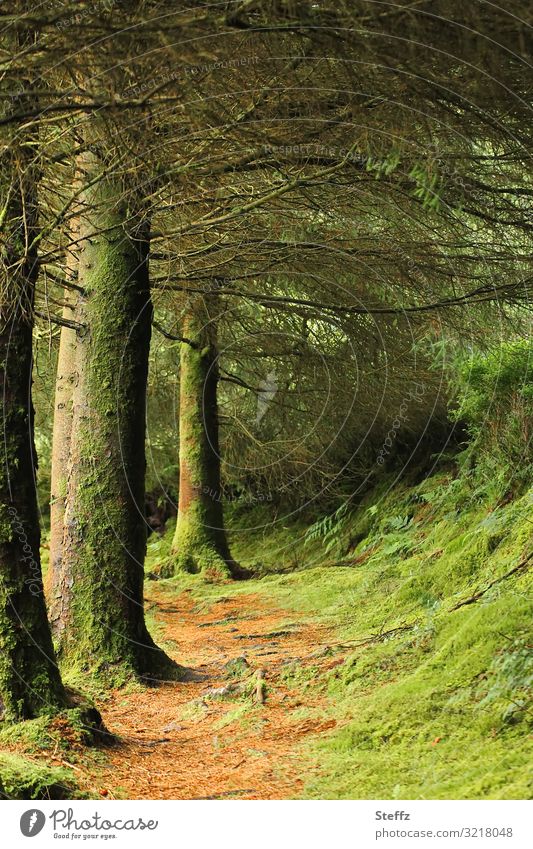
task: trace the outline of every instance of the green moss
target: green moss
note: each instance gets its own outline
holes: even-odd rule
[[[110,739],[110,735],[102,727],[100,715],[92,705],[84,703],[77,707],[66,709],[52,716],[48,715],[41,716],[35,719],[12,723],[4,722],[0,727],[0,746],[15,747],[22,750],[27,754],[40,754],[50,750],[67,752],[71,750],[80,751],[84,748]]]
[[[65,769],[52,768],[15,755],[4,753],[0,755],[0,795],[6,799],[19,800],[56,799],[75,799],[84,797],[76,787],[73,772]]]
[[[52,614],[61,662],[70,681],[80,684],[85,675],[105,687],[122,685],[133,679],[179,675],[179,670],[153,642],[143,620],[143,566],[146,547],[146,530],[144,518],[145,432],[146,387],[152,314],[147,267],[147,222],[141,211],[128,222],[120,201],[124,189],[118,182],[102,177],[83,196],[91,213],[85,226],[99,234],[82,242],[79,267],[87,296],[82,310],[88,331],[79,350],[80,377],[73,396],[73,428],[65,523],[66,533],[61,577],[53,595],[59,602]],[[93,177],[101,175],[101,165],[91,153],[87,166]]]
[[[51,718],[47,716],[43,716],[33,720],[27,720],[23,722],[10,724],[4,724],[0,731],[0,745],[4,746],[19,745],[23,745],[27,752],[37,752],[49,749],[55,745],[55,739],[50,730]]]
[[[33,409],[28,397],[32,371],[32,336],[31,309],[25,309],[31,305],[35,281],[32,276],[36,272],[21,268],[9,278],[10,298],[4,299],[0,321],[0,392],[5,400],[0,409],[0,428],[5,435],[0,447],[0,716],[9,720],[29,718],[60,708],[65,704],[65,696],[55,662],[50,631],[44,601],[39,551],[40,533],[38,510],[34,482],[35,457],[33,439]]]
[[[206,510],[200,502],[194,502],[189,507],[186,515],[179,518],[177,527],[176,540],[173,545],[176,549],[162,569],[162,576],[167,577],[180,572],[195,574],[201,573],[205,579],[215,581],[227,579],[232,575],[229,564],[220,551],[216,541],[213,537],[209,520],[205,517]]]
[[[218,430],[217,387],[218,381],[216,339],[216,320],[209,310],[216,312],[216,299],[199,299],[190,309],[184,321],[183,333],[193,344],[182,343],[180,359],[180,481],[179,510],[171,556],[163,566],[162,573],[166,577],[181,572],[200,574],[209,581],[219,581],[237,575],[238,569],[231,557],[224,527],[220,471],[220,456]]]
[[[284,682],[297,689],[327,696],[326,713],[337,721],[337,729],[319,741],[304,744],[311,764],[304,795],[310,798],[506,798],[530,798],[533,791],[531,717],[531,576],[526,570],[494,585],[477,603],[452,611],[452,607],[504,575],[531,550],[533,491],[503,506],[487,498],[473,498],[467,481],[439,473],[413,488],[406,485],[370,493],[362,507],[372,519],[355,515],[347,524],[365,535],[355,547],[353,567],[325,565],[329,558],[318,542],[306,547],[302,525],[270,525],[260,532],[243,526],[234,530],[232,546],[241,558],[261,556],[269,573],[262,579],[224,586],[224,597],[258,592],[280,607],[299,610],[330,629],[329,649],[345,663],[321,674],[319,664],[295,663],[284,670]],[[217,587],[199,586],[185,577],[180,584],[191,588],[198,601],[208,605],[221,595]],[[299,571],[285,573],[286,561],[299,560]],[[260,524],[256,508],[250,527]],[[412,512],[409,523],[399,520]],[[371,552],[367,558],[357,558],[364,551]]]

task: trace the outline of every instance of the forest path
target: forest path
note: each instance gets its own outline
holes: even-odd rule
[[[107,728],[121,738],[119,746],[106,750],[106,765],[90,776],[91,792],[97,787],[101,795],[134,799],[173,799],[222,798],[271,799],[294,798],[302,792],[303,776],[309,777],[309,761],[303,759],[300,745],[304,737],[320,735],[335,726],[335,721],[324,717],[324,701],[316,691],[311,694],[285,682],[286,672],[294,662],[302,675],[336,664],[324,651],[328,630],[301,616],[272,606],[262,594],[239,594],[210,601],[197,601],[190,590],[171,596],[169,588],[151,584],[146,602],[155,623],[157,640],[175,660],[188,667],[187,680],[128,694],[116,690],[100,708]],[[247,688],[247,693],[222,696],[208,692],[240,680]],[[257,670],[263,669],[267,693],[263,705],[256,698]],[[228,677],[227,663],[244,656],[246,661],[239,677]]]

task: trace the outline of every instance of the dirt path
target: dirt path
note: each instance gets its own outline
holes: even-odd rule
[[[121,745],[106,752],[106,766],[89,781],[99,792],[112,798],[117,792],[124,798],[139,799],[243,798],[248,799],[276,799],[297,797],[303,788],[302,776],[309,773],[309,763],[304,764],[299,747],[304,737],[328,732],[336,723],[323,717],[319,694],[310,696],[285,685],[283,674],[293,660],[305,666],[327,666],[333,662],[327,657],[316,658],[316,651],[327,643],[327,632],[294,614],[272,607],[259,595],[242,595],[235,598],[221,598],[210,606],[197,604],[189,591],[172,598],[154,584],[146,601],[159,626],[158,637],[170,654],[192,671],[186,683],[171,683],[146,691],[126,695],[117,691],[101,708],[107,728],[121,737]],[[251,685],[257,670],[263,668],[267,687],[265,704],[258,703],[252,695],[234,695],[226,699],[208,692],[239,679],[229,678],[225,664],[243,655],[249,665],[240,677]]]

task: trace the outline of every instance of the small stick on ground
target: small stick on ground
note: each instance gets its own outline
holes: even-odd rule
[[[265,669],[259,669],[256,674],[257,681],[255,695],[255,701],[260,704],[265,704],[266,695],[265,674]]]
[[[389,638],[394,636],[397,634],[413,630],[417,626],[418,621],[412,622],[414,623],[407,624],[385,631],[372,635],[362,640],[350,640],[340,644],[336,644],[331,646],[332,649],[343,648],[358,648],[373,644],[382,642]]]
[[[533,552],[532,552],[527,556],[518,564],[502,576],[489,583],[484,589],[479,591],[472,596],[454,605],[449,611],[452,612],[461,608],[477,602],[481,598],[493,587],[515,574],[528,569],[530,563],[533,558]]]

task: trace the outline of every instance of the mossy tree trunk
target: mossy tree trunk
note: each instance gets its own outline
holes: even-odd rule
[[[36,133],[23,135],[15,129],[12,137],[0,156],[0,202],[3,238],[0,253],[0,535],[0,716],[12,720],[25,719],[62,709],[67,701],[56,662],[44,599],[40,557],[40,532],[35,480],[34,415],[32,401],[32,349],[33,309],[37,271],[35,240],[37,233],[37,210],[36,187],[38,176],[32,162]],[[23,110],[34,102],[28,88],[15,98],[14,107]]]
[[[219,376],[217,361],[218,357],[216,331],[218,307],[216,295],[192,302],[183,321],[183,337],[189,341],[181,343],[180,370],[179,450],[180,470],[178,516],[170,563],[167,572],[187,571],[193,573],[203,572],[206,577],[213,579],[230,576],[239,577],[243,574],[231,557],[224,526],[222,498],[217,392]]]
[[[77,317],[85,326],[78,342],[61,571],[54,589],[54,625],[61,660],[81,671],[104,674],[108,683],[120,683],[133,676],[166,674],[171,671],[170,661],[154,643],[145,626],[143,602],[144,559],[146,548],[146,527],[144,509],[146,388],[152,316],[148,272],[149,225],[145,215],[133,213],[126,205],[122,185],[105,174],[95,153],[85,153],[81,169],[88,188],[81,194],[79,276],[84,295],[80,297]]]

